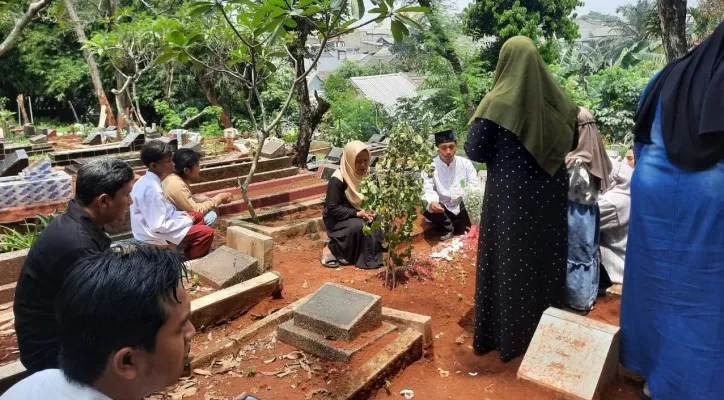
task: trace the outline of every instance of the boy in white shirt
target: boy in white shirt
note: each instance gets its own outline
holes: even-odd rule
[[[161,182],[174,171],[171,146],[158,140],[146,142],[141,151],[141,159],[148,169],[145,175],[136,182],[131,192],[132,203],[131,208],[131,225],[134,237],[137,241],[158,246],[179,245],[184,249],[186,258],[190,260],[202,257],[210,251],[213,239],[214,229],[203,224],[203,214],[192,212],[180,212],[165,198]]]
[[[457,140],[452,129],[435,133],[435,142],[439,156],[434,158],[433,163],[435,170],[432,177],[424,174],[423,199],[427,202],[428,206],[424,213],[425,218],[433,224],[441,235],[441,240],[448,240],[456,233],[461,233],[471,226],[471,222],[462,200],[466,187],[478,187],[478,180],[476,171],[470,160],[455,155],[457,151]]]

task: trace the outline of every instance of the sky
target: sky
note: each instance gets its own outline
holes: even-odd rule
[[[610,14],[615,14],[616,8],[622,5],[634,3],[634,0],[583,0],[586,4],[575,11],[580,15],[583,15],[593,11]],[[457,0],[457,3],[460,10],[464,9],[472,0]],[[698,2],[698,0],[688,0],[688,7],[695,6]]]

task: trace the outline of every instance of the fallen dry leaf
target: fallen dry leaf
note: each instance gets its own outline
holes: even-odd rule
[[[202,369],[194,369],[193,372],[194,373],[198,375],[208,376],[212,376],[213,375],[210,371]]]

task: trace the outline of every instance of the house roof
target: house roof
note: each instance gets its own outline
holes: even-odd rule
[[[363,66],[365,65],[377,63],[378,62],[383,63],[387,63],[391,61],[395,56],[390,51],[389,47],[384,47],[378,51],[373,55],[364,58],[358,61],[359,64]]]
[[[380,75],[350,78],[351,81],[365,97],[390,109],[394,107],[399,99],[413,97],[417,95],[417,85],[404,74],[400,73],[396,74]]]

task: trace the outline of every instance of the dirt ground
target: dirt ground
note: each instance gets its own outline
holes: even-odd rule
[[[413,278],[401,283],[393,290],[385,289],[381,275],[383,270],[367,271],[345,266],[336,270],[322,268],[318,259],[323,245],[319,239],[306,236],[275,245],[273,268],[282,274],[284,281],[283,298],[279,300],[267,299],[242,316],[224,325],[199,332],[194,339],[192,353],[223,339],[227,335],[251,324],[254,319],[293,302],[313,292],[326,282],[334,282],[383,296],[383,306],[432,316],[434,344],[423,358],[389,380],[387,389],[379,389],[370,399],[403,398],[399,393],[404,389],[413,389],[416,399],[509,399],[544,400],[561,398],[554,393],[515,377],[523,357],[502,364],[496,351],[479,357],[472,352],[473,302],[475,279],[475,240],[466,240],[464,250],[450,262],[429,259],[430,252],[441,248],[434,237],[416,239],[414,253],[419,265],[417,270],[425,272],[426,277]],[[255,394],[262,399],[324,399],[324,392],[318,389],[333,389],[336,383],[343,381],[350,370],[363,361],[359,356],[348,364],[326,362],[309,356],[307,366],[292,367],[293,372],[280,378],[263,374],[283,370],[284,365],[289,365],[289,355],[294,349],[277,342],[272,331],[263,333],[236,358],[230,357],[192,377],[166,393],[178,396],[189,390],[183,398],[203,400],[229,398],[244,391]],[[639,386],[632,381],[619,377],[602,395],[602,399],[621,400],[638,399]],[[618,325],[620,300],[616,298],[600,298],[590,318]],[[313,375],[309,380],[306,367],[312,369]],[[374,354],[376,346],[364,354]],[[220,237],[215,246],[224,242]]]

